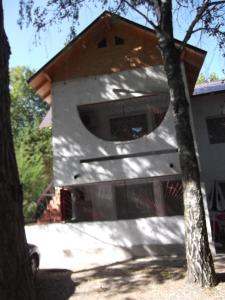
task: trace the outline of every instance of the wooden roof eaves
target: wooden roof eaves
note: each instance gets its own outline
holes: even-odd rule
[[[73,39],[63,48],[45,64],[35,73],[29,78],[28,83],[29,83],[37,76],[48,66],[56,59],[68,49],[80,38],[95,24],[105,15],[108,13],[111,14],[110,12],[106,11],[105,11],[90,24],[79,34]]]
[[[105,15],[110,15],[115,17],[124,22],[132,25],[143,30],[153,34],[155,35],[155,31],[152,29],[142,25],[134,22],[118,15],[112,13],[108,11],[105,11],[90,24],[79,34],[72,40],[61,50],[51,59],[29,78],[28,83],[29,83],[42,72],[49,66],[61,55],[68,49],[79,39],[94,25]],[[207,53],[205,50],[201,49],[187,43],[186,48],[190,48],[190,49],[200,53],[201,55],[205,57]],[[174,38],[175,43],[181,44],[180,43],[182,42]]]

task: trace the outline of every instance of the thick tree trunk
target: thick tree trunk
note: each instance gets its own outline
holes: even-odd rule
[[[15,156],[11,131],[10,116],[9,76],[8,64],[9,62],[10,49],[4,28],[2,0],[0,0],[0,300],[29,300],[34,299],[34,292],[28,250],[26,242],[22,209],[22,191],[19,179]]]
[[[188,277],[189,281],[198,283],[202,286],[213,286],[216,282],[213,260],[209,246],[203,201],[200,184],[200,178],[198,164],[196,156],[189,114],[189,104],[186,97],[184,81],[182,75],[180,54],[178,48],[177,50],[174,44],[172,22],[172,12],[171,1],[164,1],[161,7],[161,18],[160,27],[158,35],[160,48],[165,70],[167,76],[171,102],[173,109],[178,147],[183,181],[185,215],[185,236]]]

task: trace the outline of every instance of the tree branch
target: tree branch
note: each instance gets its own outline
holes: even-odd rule
[[[152,21],[144,14],[138,9],[133,5],[126,0],[123,0],[124,4],[125,3],[131,8],[143,17],[146,21],[148,23],[153,27],[155,31],[158,31],[158,26]]]
[[[194,30],[193,30],[191,34],[195,33],[199,31],[203,31],[207,29],[203,27],[200,27],[198,28]]]
[[[181,52],[183,51],[188,41],[193,33],[198,31],[201,29],[194,30],[195,25],[197,24],[209,7],[214,6],[214,7],[217,6],[224,4],[225,4],[225,0],[209,2],[209,0],[205,0],[203,4],[197,11],[197,13],[194,19],[190,25],[183,40],[182,44],[180,48]]]
[[[209,6],[214,6],[215,4],[215,6],[223,4],[225,4],[225,1],[223,0],[224,1],[220,0],[222,1],[216,1],[209,3],[208,7]]]
[[[161,16],[160,1],[156,0],[153,0],[155,11],[158,21],[159,25],[160,24]]]
[[[199,21],[204,13],[207,9],[209,4],[209,0],[205,0],[203,5],[197,10],[197,13],[194,19],[190,25],[187,31],[186,30],[186,34],[180,47],[180,48],[181,53],[184,49],[193,32],[193,30],[195,26]]]
[[[116,9],[115,10],[115,14],[117,14],[121,8],[123,4],[123,2],[125,1],[121,0]]]

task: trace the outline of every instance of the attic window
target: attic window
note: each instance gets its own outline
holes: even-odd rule
[[[115,45],[123,45],[124,43],[124,39],[121,38],[117,36],[115,36]]]
[[[103,48],[107,47],[107,42],[106,38],[102,39],[98,44],[98,48]]]

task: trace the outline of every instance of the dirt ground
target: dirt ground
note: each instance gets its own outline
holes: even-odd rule
[[[126,300],[132,300],[136,299],[141,300],[165,300],[205,300],[209,299],[218,300],[225,300],[225,255],[215,257],[215,264],[216,270],[220,283],[214,288],[203,289],[186,283],[186,268],[185,261],[181,259],[174,259],[156,260],[148,258],[129,261],[112,265],[74,273],[68,270],[40,270],[38,275],[36,284],[37,300],[64,300],[68,299],[73,300],[121,299]]]

